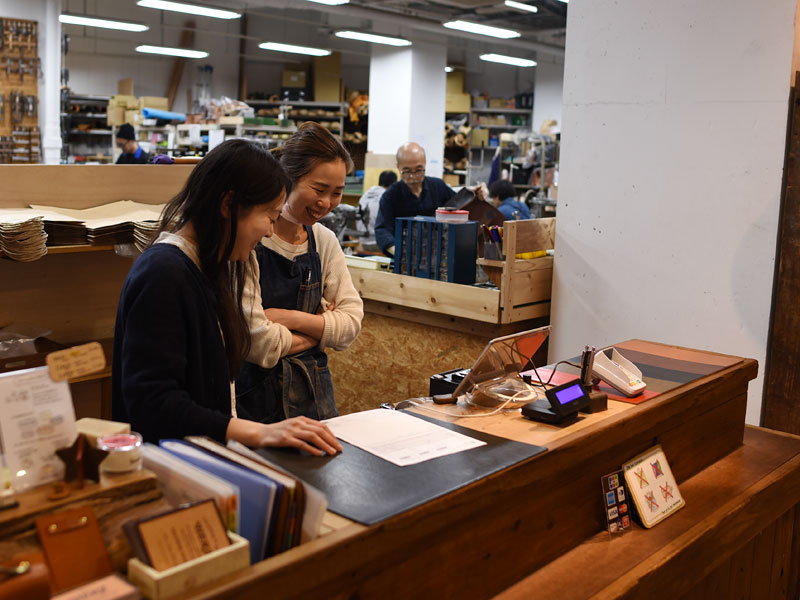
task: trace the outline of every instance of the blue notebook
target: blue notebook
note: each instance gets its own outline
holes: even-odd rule
[[[278,485],[269,478],[224,460],[184,441],[173,439],[166,439],[159,442],[160,447],[188,462],[239,487],[240,491],[240,522],[239,533],[250,542],[251,564],[260,561],[264,557],[267,545],[268,534],[272,519],[273,509]]]

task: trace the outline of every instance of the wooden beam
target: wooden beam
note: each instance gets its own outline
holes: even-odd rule
[[[182,76],[184,65],[187,59],[176,56],[165,95],[168,99],[168,104],[169,110],[173,110],[173,105]],[[179,47],[189,49],[193,48],[195,25],[194,21],[186,21],[182,32]]]

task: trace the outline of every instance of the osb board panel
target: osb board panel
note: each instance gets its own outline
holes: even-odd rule
[[[53,330],[47,337],[58,342],[65,343],[113,337],[116,309],[121,289],[132,263],[131,259],[119,257],[111,251],[53,255],[28,263],[0,259],[0,326],[11,323],[22,323]]]
[[[340,352],[329,352],[329,364],[334,385],[336,401],[340,414],[376,408],[383,402],[397,402],[410,397],[427,396],[429,389],[429,377],[434,374],[457,368],[470,367],[479,355],[489,338],[479,337],[465,333],[409,322],[367,312],[364,317],[361,334],[347,350]]]
[[[33,204],[48,205],[77,209],[88,208],[120,200],[131,200],[151,204],[167,203],[184,185],[194,165],[0,165],[0,180],[3,184],[0,194],[0,208],[23,207]]]

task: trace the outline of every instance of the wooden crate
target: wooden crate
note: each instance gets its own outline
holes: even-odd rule
[[[477,262],[500,290],[497,322],[506,323],[538,317],[549,313],[553,268],[553,257],[549,256],[530,259],[519,259],[515,257],[522,253],[554,249],[555,218],[544,218],[518,221],[505,221],[503,231],[503,250],[505,255],[502,260],[495,260],[480,258]],[[541,311],[546,303],[546,313]]]

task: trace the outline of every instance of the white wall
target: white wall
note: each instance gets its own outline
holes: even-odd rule
[[[651,0],[619,0],[613,3],[570,2],[564,91],[563,132],[553,294],[551,359],[573,356],[587,343],[600,346],[634,337],[756,358],[763,372],[770,310],[794,30],[795,0],[754,3],[747,0],[678,0],[668,3]],[[759,422],[762,376],[750,385],[747,421]]]
[[[39,78],[38,85],[39,107],[38,113],[41,136],[41,144],[42,161],[48,164],[57,164],[60,160],[61,137],[60,128],[60,25],[57,18],[60,13],[60,0],[27,0],[23,2],[10,2],[5,0],[0,3],[0,17],[34,20],[38,22],[38,49],[41,62],[43,76]]]
[[[394,155],[398,147],[407,141],[410,121],[412,49],[408,47],[404,48],[394,48],[387,46],[373,45],[370,66],[370,82],[369,86],[370,108],[368,127],[367,150],[372,153]]]
[[[534,131],[539,132],[544,121],[551,120],[557,120],[559,128],[562,124],[562,111],[564,76],[564,63],[562,59],[540,53],[537,66],[535,68],[535,80],[532,124]]]

